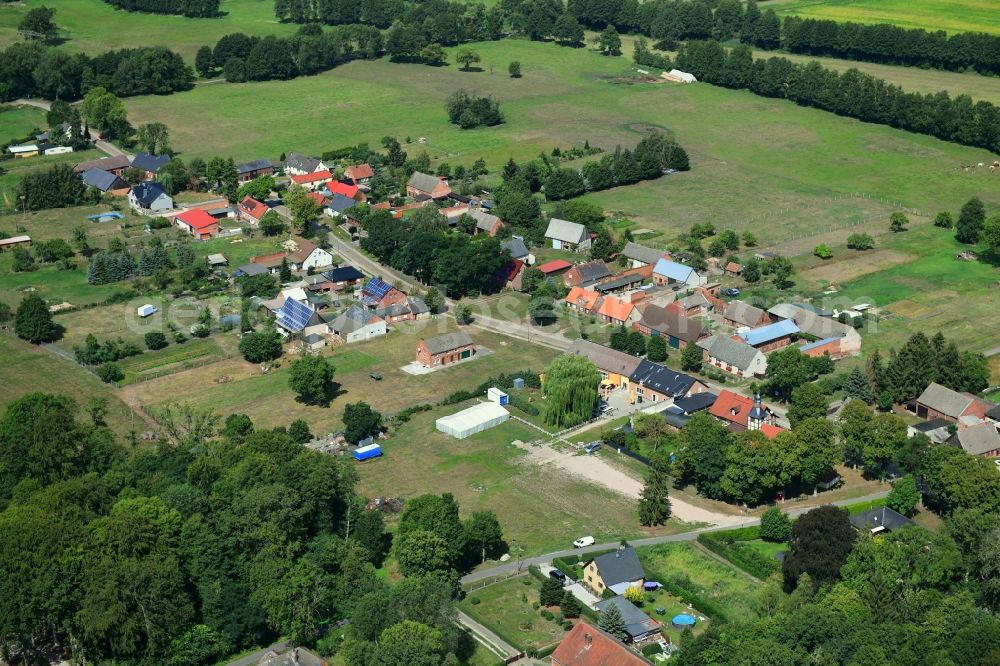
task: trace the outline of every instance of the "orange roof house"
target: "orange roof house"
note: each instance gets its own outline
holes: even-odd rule
[[[331,194],[340,194],[349,198],[364,202],[367,198],[357,185],[345,183],[340,181],[332,180],[326,185]]]
[[[356,185],[360,185],[367,184],[374,176],[373,168],[368,163],[357,165],[353,165],[347,168],[344,173],[345,178],[351,181]]]
[[[607,296],[601,303],[598,311],[598,315],[601,320],[615,325],[630,325],[639,318],[639,312],[635,303],[630,300],[622,300],[613,296]]]
[[[602,630],[584,621],[580,621],[566,635],[551,656],[551,666],[648,666],[653,663],[629,649],[623,644]]]
[[[270,210],[266,205],[250,196],[246,196],[238,205],[238,209],[241,216],[253,222],[259,223],[265,214]]]
[[[773,426],[773,415],[769,408],[761,404],[759,395],[754,398],[750,398],[727,390],[722,390],[718,397],[709,410],[712,415],[721,420],[726,422],[730,429],[735,431],[752,430],[763,430],[763,426],[769,424]],[[779,433],[769,430],[763,433],[770,438]]]
[[[316,189],[323,184],[332,179],[332,174],[329,170],[317,171],[319,172],[291,176],[292,183],[306,187],[310,189]]]
[[[218,234],[220,228],[217,220],[210,215],[205,210],[196,208],[185,211],[179,214],[175,218],[176,224],[197,239],[204,239]]]
[[[598,292],[580,287],[573,287],[565,298],[566,306],[592,315],[597,306],[601,296]]]
[[[539,271],[548,276],[556,275],[572,267],[571,263],[565,260],[557,259],[543,264],[537,267]]]

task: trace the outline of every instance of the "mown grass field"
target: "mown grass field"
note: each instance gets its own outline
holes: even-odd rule
[[[636,143],[649,126],[673,132],[691,155],[693,171],[587,196],[602,207],[635,218],[637,225],[671,237],[695,222],[707,220],[755,232],[762,243],[786,242],[790,237],[841,228],[859,219],[886,219],[896,203],[915,208],[955,207],[976,193],[1000,206],[999,178],[985,169],[963,170],[962,166],[993,161],[988,153],[873,124],[867,124],[790,103],[704,85],[634,84],[632,64],[623,58],[607,58],[591,51],[516,40],[474,45],[483,57],[482,72],[378,62],[355,62],[317,76],[282,82],[204,86],[168,97],[134,98],[125,103],[134,122],[161,121],[171,127],[173,143],[187,157],[231,154],[241,160],[296,150],[313,154],[363,141],[375,145],[386,134],[412,138],[408,153],[426,150],[434,161],[467,164],[482,156],[494,170],[510,156],[523,160],[554,147],[590,143],[607,149]],[[447,123],[442,101],[458,87],[492,94],[499,99],[508,122],[498,127],[463,131]],[[524,77],[515,81],[506,75],[506,64],[514,58],[522,62]]]
[[[236,32],[260,35],[293,33],[298,26],[280,23],[274,18],[274,0],[222,0],[220,10],[227,15],[217,18],[187,18],[117,10],[100,0],[59,0],[53,3],[42,0],[26,0],[18,3],[5,3],[0,6],[0,48],[19,39],[16,29],[24,14],[32,8],[46,4],[56,10],[55,22],[60,28],[67,49],[94,55],[112,49],[131,47],[163,45],[179,52],[188,62],[192,62],[199,47],[207,44],[212,46],[224,35]]]
[[[1000,13],[994,0],[773,0],[761,3],[762,10],[771,7],[781,15],[794,15],[812,18],[865,23],[889,23],[908,28],[922,28],[928,30],[944,30],[948,32],[982,31],[1000,34]]]
[[[533,576],[521,576],[472,592],[458,605],[462,610],[505,640],[522,650],[539,649],[560,641],[565,633],[561,625],[541,617],[540,611],[532,608],[532,604],[539,602],[539,583]],[[472,599],[477,599],[478,603],[472,603]]]
[[[5,160],[0,165],[5,171],[0,177],[0,210],[19,210],[19,204],[16,194],[20,181],[26,174],[38,171],[46,171],[59,164],[77,165],[77,163],[103,157],[103,154],[96,150],[87,150],[82,152],[48,156],[41,156],[21,159]],[[4,126],[0,123],[0,138],[8,134],[2,131]],[[5,226],[2,218],[0,218],[0,225]],[[1,123],[6,113],[0,116]],[[29,130],[36,126],[33,122]]]
[[[38,108],[28,107],[0,106],[0,140],[5,142],[12,139],[20,139],[26,137],[33,129],[42,129],[46,127],[46,113]]]

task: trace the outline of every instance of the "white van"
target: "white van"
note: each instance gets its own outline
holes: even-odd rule
[[[581,548],[591,546],[597,542],[593,536],[586,536],[578,539],[573,542],[574,548]]]

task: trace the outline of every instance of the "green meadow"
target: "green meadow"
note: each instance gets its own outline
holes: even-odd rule
[[[794,15],[811,18],[868,23],[889,23],[907,28],[922,28],[928,30],[944,30],[950,33],[970,31],[1000,33],[1000,13],[995,0],[774,0],[760,3],[762,8],[772,7],[781,15]]]

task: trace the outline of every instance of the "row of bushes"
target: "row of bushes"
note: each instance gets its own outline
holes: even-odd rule
[[[528,401],[520,395],[514,393],[509,395],[509,404],[521,411],[532,416],[536,416],[539,415],[540,411],[536,406]]]
[[[735,566],[754,577],[764,580],[779,572],[781,568],[777,560],[770,559],[744,542],[755,539],[759,537],[759,527],[722,532],[710,532],[700,534],[697,539],[699,543],[712,552],[724,558]],[[745,530],[754,532],[752,536],[737,536],[732,533]]]
[[[541,382],[538,374],[530,371],[525,371],[514,373],[507,373],[489,378],[473,390],[458,390],[445,397],[439,404],[444,405],[454,404],[483,396],[489,388],[496,387],[506,391],[512,389],[514,379],[519,378],[523,379],[526,388],[541,388]]]
[[[408,422],[413,414],[428,411],[432,409],[432,405],[425,403],[413,405],[397,413],[393,418],[398,423],[404,423]]]

